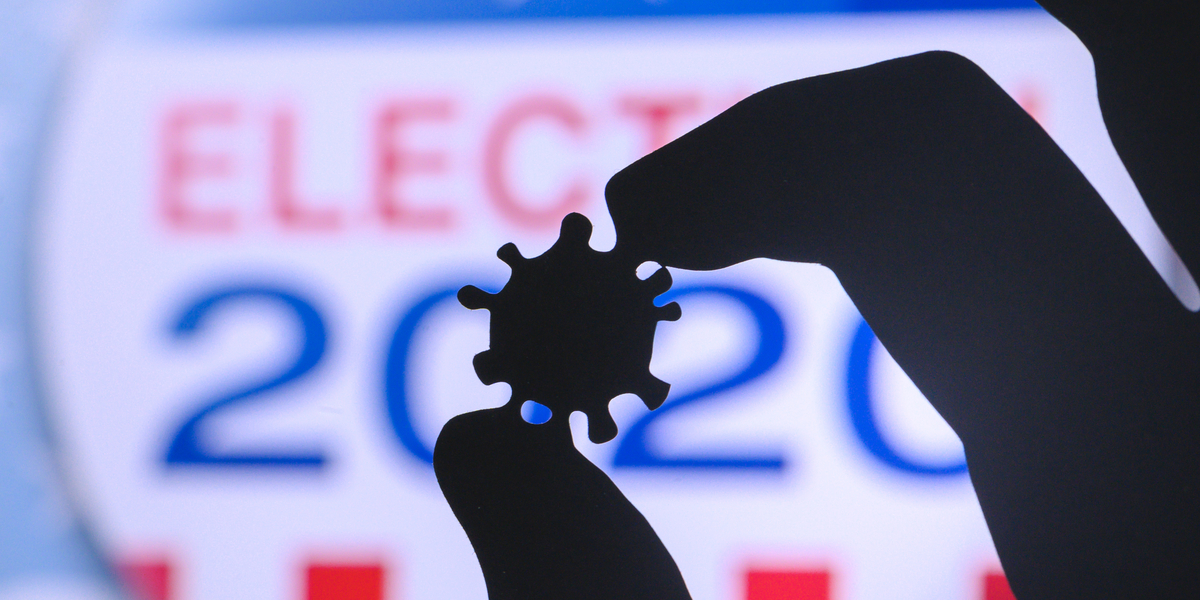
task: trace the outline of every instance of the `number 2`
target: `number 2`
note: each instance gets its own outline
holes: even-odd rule
[[[310,303],[295,294],[278,288],[249,286],[228,288],[208,295],[192,303],[176,322],[172,332],[176,338],[190,338],[197,334],[208,321],[208,315],[219,306],[243,302],[268,301],[288,308],[300,325],[303,342],[296,358],[281,372],[266,377],[239,390],[222,395],[210,401],[186,419],[178,429],[167,449],[164,459],[167,467],[198,466],[225,466],[288,467],[313,469],[322,467],[326,461],[324,453],[294,454],[265,452],[252,454],[246,453],[216,453],[206,448],[199,431],[206,419],[237,404],[263,398],[264,394],[293,382],[310,372],[320,362],[326,347],[326,328],[319,314]]]
[[[653,452],[648,441],[649,427],[655,421],[686,406],[714,399],[718,395],[748,383],[766,373],[776,365],[784,352],[786,337],[782,319],[776,310],[762,298],[745,290],[722,286],[680,287],[659,297],[662,304],[684,296],[704,294],[729,297],[748,309],[755,322],[759,340],[755,355],[741,371],[727,379],[669,400],[657,410],[646,414],[632,425],[621,440],[613,459],[614,467],[640,467],[714,469],[747,469],[781,471],[785,465],[784,457],[778,455],[750,456],[726,456],[704,455],[673,457],[662,457]]]

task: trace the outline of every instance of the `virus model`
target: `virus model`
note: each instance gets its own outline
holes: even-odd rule
[[[648,372],[657,321],[679,319],[681,310],[676,302],[657,307],[652,300],[670,288],[672,279],[664,267],[643,281],[636,276],[636,266],[611,253],[597,252],[588,246],[593,226],[587,218],[574,212],[563,219],[559,238],[549,250],[535,258],[524,258],[512,242],[500,248],[497,256],[512,268],[511,278],[500,292],[491,294],[471,285],[460,289],[458,299],[466,308],[490,310],[490,349],[475,356],[473,363],[478,377],[487,385],[502,381],[510,385],[513,393],[507,406],[517,409],[530,399],[551,409],[551,422],[563,425],[574,410],[587,414],[589,440],[599,444],[613,439],[618,430],[607,408],[611,398],[626,393],[636,394],[652,410],[664,403],[670,386]]]

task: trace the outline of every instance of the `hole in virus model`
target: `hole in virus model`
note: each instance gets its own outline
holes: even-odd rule
[[[537,425],[545,423],[549,421],[552,415],[552,411],[547,407],[539,403],[532,401],[527,401],[522,404],[521,411],[522,418],[528,423]]]
[[[662,266],[657,263],[652,261],[646,261],[637,267],[636,272],[638,278],[644,280],[651,275],[659,270]]]

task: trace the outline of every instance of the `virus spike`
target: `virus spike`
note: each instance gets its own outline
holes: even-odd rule
[[[606,406],[602,406],[598,410],[594,410],[586,413],[588,421],[588,437],[591,442],[597,444],[601,444],[612,440],[618,434],[618,429],[616,424]]]
[[[503,376],[503,371],[495,354],[490,349],[476,354],[472,362],[477,375],[484,385],[491,385],[501,380]]]
[[[652,297],[657,296],[669,290],[672,284],[672,278],[667,268],[663,267],[656,271],[645,280],[645,288],[651,293]]]
[[[517,246],[513,243],[509,242],[501,247],[497,252],[497,257],[507,264],[512,268],[526,260],[521,254]]]
[[[681,306],[676,302],[671,302],[663,306],[656,308],[656,315],[658,320],[663,321],[677,321],[682,315]]]
[[[593,227],[589,220],[584,216],[578,213],[570,213],[562,220],[560,228],[560,240],[565,240],[571,243],[582,243],[586,245],[590,238]]]
[[[490,309],[494,300],[494,295],[484,291],[479,288],[472,285],[466,285],[459,290],[457,294],[458,301],[465,307],[472,310],[483,309]]]
[[[639,389],[634,392],[650,410],[654,410],[661,406],[667,397],[670,389],[670,384],[662,381],[647,372],[637,385]]]

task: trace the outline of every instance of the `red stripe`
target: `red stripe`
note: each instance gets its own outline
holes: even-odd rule
[[[1004,574],[999,572],[988,572],[984,576],[983,600],[1015,600],[1015,596],[1011,590],[1006,578]]]
[[[130,561],[118,563],[114,568],[125,587],[130,597],[136,600],[171,600],[172,569],[169,563],[163,559],[154,561]]]
[[[378,564],[310,564],[307,568],[307,600],[384,600],[384,580],[385,572],[383,566]]]
[[[830,600],[831,577],[829,571],[823,570],[808,571],[804,570],[747,570],[745,576],[745,600]]]

